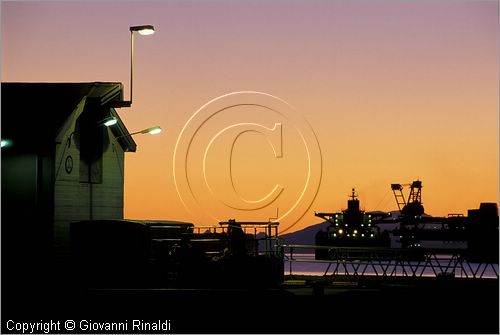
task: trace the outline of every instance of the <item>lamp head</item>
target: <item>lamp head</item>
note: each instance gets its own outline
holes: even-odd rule
[[[118,121],[119,120],[115,117],[110,117],[102,121],[102,124],[107,127],[109,127],[115,125]]]
[[[141,131],[142,134],[149,134],[153,135],[158,134],[162,131],[161,127],[157,126],[155,127],[148,128],[146,129]]]
[[[12,141],[8,139],[1,139],[1,148],[7,148],[11,146],[12,146]]]
[[[153,26],[151,25],[142,25],[140,26],[134,26],[130,27],[130,31],[132,32],[137,31],[139,34],[144,35],[149,35],[154,34],[155,31]]]

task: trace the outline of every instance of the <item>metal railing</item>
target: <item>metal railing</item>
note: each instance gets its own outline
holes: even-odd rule
[[[191,232],[183,234],[183,237],[170,238],[158,237],[150,239],[154,245],[159,245],[164,244],[168,248],[172,246],[180,246],[184,240],[184,244],[203,246],[202,248],[207,256],[216,257],[221,257],[228,253],[234,245],[232,241],[231,225],[226,222],[222,222],[219,226],[197,226],[193,227]],[[278,230],[278,223],[272,222],[241,222],[239,227],[244,235],[240,238],[240,242],[244,244],[245,254],[249,256],[256,256],[261,255],[282,257],[282,240],[277,236]]]
[[[445,276],[476,279],[491,278],[499,278],[498,264],[490,262],[473,262],[464,257],[462,249],[451,250],[433,249],[405,249],[336,247],[305,245],[290,245],[283,245],[285,261],[285,272],[288,267],[288,275],[294,275],[293,265],[301,267],[297,264],[306,265],[309,272],[324,276],[373,276],[394,277],[398,276],[409,277],[441,277]],[[320,257],[314,257],[319,253]]]

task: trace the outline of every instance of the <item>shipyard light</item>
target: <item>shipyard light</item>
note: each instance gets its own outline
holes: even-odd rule
[[[356,234],[357,234],[358,231],[356,230],[355,229],[353,233]]]
[[[340,235],[343,234],[343,230],[341,229],[339,229],[338,232]]]

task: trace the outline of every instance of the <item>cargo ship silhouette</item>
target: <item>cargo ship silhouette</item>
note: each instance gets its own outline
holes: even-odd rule
[[[469,209],[467,216],[459,214],[450,214],[446,217],[435,217],[425,214],[422,202],[422,182],[417,180],[409,184],[390,184],[399,209],[399,215],[387,212],[366,212],[360,209],[360,203],[354,188],[347,202],[347,209],[337,212],[319,212],[314,215],[323,219],[330,224],[326,228],[318,231],[315,236],[315,246],[345,247],[399,248],[415,250],[418,256],[418,250],[459,248],[465,249],[463,253],[469,261],[487,261],[498,262],[499,233],[498,228],[498,207],[496,203],[481,203],[479,209]],[[316,259],[329,259],[328,249],[316,249]],[[410,186],[410,191],[408,197],[403,196],[404,186]]]

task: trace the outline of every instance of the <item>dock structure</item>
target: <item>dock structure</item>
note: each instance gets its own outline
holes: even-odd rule
[[[72,260],[69,267],[73,282],[85,288],[96,288],[111,287],[135,289],[140,288],[261,287],[275,287],[282,283],[284,274],[282,250],[278,236],[278,222],[239,222],[232,220],[213,226],[195,226],[190,223],[170,221],[124,220],[75,221],[71,226],[72,248]]]
[[[283,244],[287,275],[294,276],[294,266],[301,263],[310,264],[322,264],[323,276],[383,277],[441,278],[446,277],[466,279],[499,279],[499,267],[497,262],[479,261],[469,260],[468,251],[463,249],[406,249],[359,247],[335,247],[308,245],[289,245]],[[321,259],[313,258],[319,250],[328,256]]]
[[[277,233],[278,223],[247,223],[228,220],[216,226],[196,227],[189,223],[152,221],[123,221],[82,222],[73,226],[73,243],[78,260],[72,277],[58,269],[51,269],[60,280],[48,283],[42,289],[26,288],[8,291],[10,306],[1,316],[7,320],[18,315],[39,319],[72,319],[83,316],[87,319],[98,320],[104,315],[111,320],[141,320],[146,323],[169,322],[171,332],[180,333],[498,333],[498,265],[494,266],[496,276],[489,278],[483,275],[492,271],[476,268],[472,262],[473,275],[458,277],[458,271],[467,269],[467,261],[460,253],[447,259],[438,255],[411,253],[407,250],[363,248],[341,248],[304,245],[283,245]],[[328,266],[328,272],[320,276],[305,276],[289,270],[285,265],[293,267],[306,262]],[[314,248],[325,248],[330,259],[314,260]],[[25,304],[28,298],[32,301],[52,301],[51,305]],[[302,258],[306,250],[311,251],[309,260]]]

